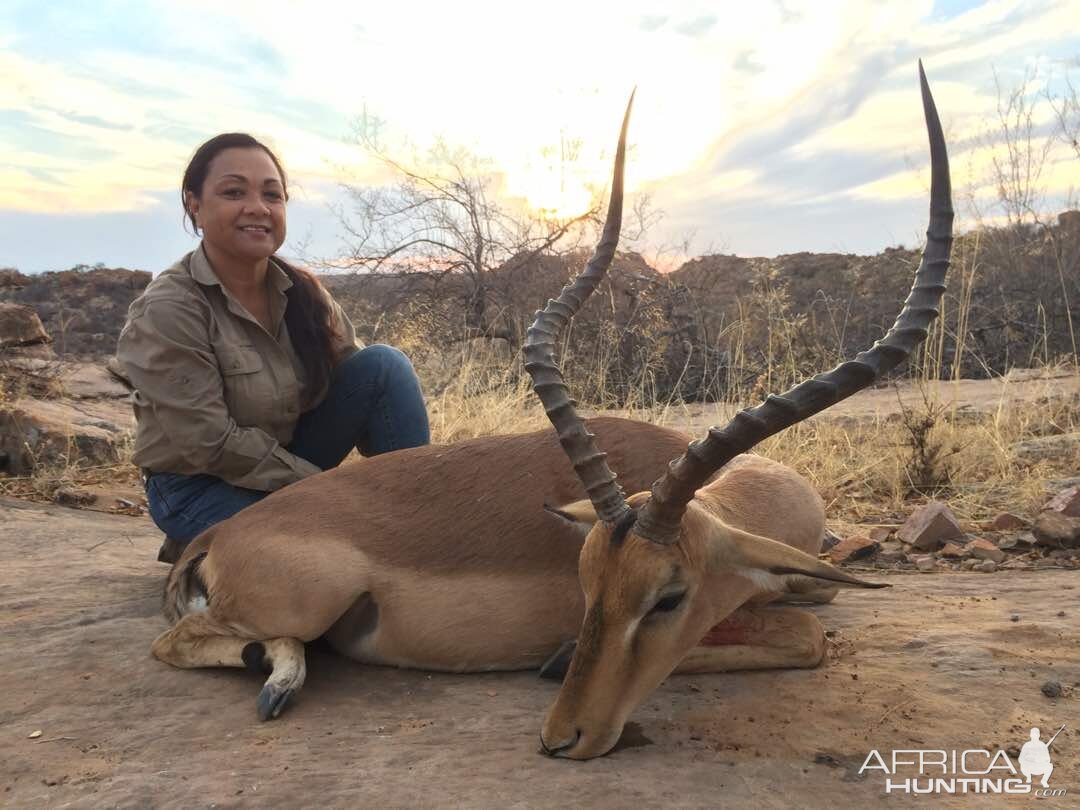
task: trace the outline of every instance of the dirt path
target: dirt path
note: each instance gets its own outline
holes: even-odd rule
[[[1052,787],[1070,791],[1047,806],[1074,806],[1080,789],[1080,579],[1066,571],[888,576],[892,590],[848,593],[817,611],[834,636],[828,664],[816,670],[670,678],[635,714],[621,751],[584,764],[550,760],[537,754],[538,725],[557,688],[529,673],[457,676],[364,667],[316,649],[309,653],[309,683],[280,720],[261,725],[254,716],[258,679],[242,671],[172,669],[149,658],[149,642],[166,626],[158,608],[165,567],[152,561],[160,536],[147,520],[0,500],[0,807],[464,806],[703,807],[832,807],[885,800],[883,777],[857,774],[870,750],[1006,748],[1023,744],[1032,725],[1044,731],[1069,723],[1054,745]],[[958,807],[993,807],[993,798],[957,795],[938,803]],[[1039,691],[1048,679],[1062,683],[1066,696],[1050,700]]]
[[[831,407],[815,418],[830,421],[867,423],[878,419],[887,420],[900,414],[902,407],[917,410],[927,401],[959,415],[973,416],[1006,412],[1013,408],[1035,407],[1049,400],[1080,400],[1080,375],[1064,370],[1017,369],[1005,376],[991,379],[965,379],[954,381],[934,381],[924,389],[910,381],[863,390]],[[726,422],[737,408],[725,403],[692,403],[671,407],[664,422],[694,434],[702,432],[711,425]],[[604,412],[609,415],[634,415],[615,409]]]

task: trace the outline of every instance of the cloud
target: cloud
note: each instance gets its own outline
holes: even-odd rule
[[[649,32],[657,31],[665,25],[669,18],[666,16],[651,16],[645,16],[640,19],[639,26],[642,31]]]
[[[716,16],[711,14],[697,17],[675,25],[675,30],[679,33],[687,36],[696,37],[704,35],[714,27],[718,20]]]
[[[133,125],[129,123],[116,122],[105,119],[95,115],[68,111],[56,110],[54,109],[49,111],[61,117],[74,122],[103,129],[117,131],[128,131],[133,129]]]
[[[343,1],[267,7],[262,0],[189,0],[183,5],[116,0],[100,6],[13,3],[0,10],[0,132],[6,147],[0,172],[0,205],[11,211],[65,214],[65,228],[86,217],[157,210],[173,224],[174,190],[187,159],[198,143],[223,130],[247,130],[275,145],[300,189],[310,190],[303,216],[324,228],[319,202],[347,171],[363,183],[381,179],[375,164],[349,141],[351,119],[366,106],[385,119],[388,142],[405,153],[442,138],[494,159],[514,195],[529,196],[539,187],[594,189],[608,184],[614,130],[631,85],[639,88],[631,134],[630,189],[651,189],[679,228],[695,222],[706,241],[719,220],[739,224],[723,238],[736,250],[766,252],[759,241],[771,232],[778,246],[811,234],[807,223],[842,234],[907,235],[906,203],[917,202],[926,147],[915,79],[915,58],[924,56],[954,153],[978,155],[976,135],[994,108],[993,67],[1007,87],[1037,59],[1062,59],[1077,52],[1074,0],[919,0],[867,3],[862,0],[794,0],[747,5],[720,20],[713,3],[624,0],[619,12],[570,0],[523,9],[500,3],[429,4],[420,15],[413,4],[360,5]],[[1056,161],[1046,170],[1050,187],[1071,176]],[[558,147],[580,141],[579,154],[567,161]],[[777,218],[788,216],[797,224],[776,228]]]

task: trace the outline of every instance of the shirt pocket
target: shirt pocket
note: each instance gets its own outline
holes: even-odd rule
[[[218,361],[222,376],[225,402],[231,417],[241,426],[263,427],[268,420],[272,409],[273,387],[268,368],[260,354],[251,346],[231,346],[218,350]]]

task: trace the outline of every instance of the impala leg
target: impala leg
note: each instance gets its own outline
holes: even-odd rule
[[[675,672],[680,674],[778,668],[808,668],[816,666],[823,660],[826,644],[824,631],[816,616],[801,610],[785,607],[747,607],[743,606],[709,631],[698,646],[694,647],[676,668]]]
[[[256,702],[260,720],[267,720],[279,715],[291,695],[304,684],[306,669],[303,643],[296,639],[283,637],[265,640],[255,640],[238,636],[230,629],[216,622],[207,613],[192,613],[184,616],[171,628],[156,639],[152,645],[152,654],[161,661],[180,668],[215,667],[219,666],[244,667],[269,675]]]

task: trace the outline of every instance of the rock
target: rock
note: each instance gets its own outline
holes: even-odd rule
[[[70,487],[62,487],[55,492],[53,498],[54,502],[62,505],[71,506],[80,506],[92,504],[98,497],[92,493]]]
[[[957,559],[969,556],[965,548],[954,542],[949,542],[937,552],[939,557]]]
[[[973,570],[978,565],[980,561],[974,558],[970,558],[962,561],[961,564],[961,568],[968,571]]]
[[[1016,535],[1008,535],[997,539],[997,544],[998,548],[1005,550],[1017,548],[1019,541]]]
[[[72,466],[81,463],[92,465],[113,463],[119,460],[119,447],[129,441],[134,431],[134,418],[130,404],[119,400],[95,401],[36,400],[24,398],[0,409],[0,471],[13,475],[30,474],[36,464],[46,466]]]
[[[976,566],[972,569],[974,570],[986,573],[993,573],[997,568],[997,564],[994,560],[986,559],[978,562]]]
[[[30,283],[31,279],[14,268],[2,268],[0,271],[0,291],[6,288],[11,289],[18,289]]]
[[[1029,531],[1015,535],[1015,539],[1019,545],[1030,546],[1036,545],[1037,541],[1033,533]]]
[[[915,565],[918,570],[926,572],[935,570],[936,566],[936,561],[933,555],[926,555],[913,558]]]
[[[36,358],[23,356],[8,360],[7,366],[22,375],[28,395],[38,398],[55,398],[64,396],[76,399],[126,399],[131,391],[107,366],[96,363],[62,361],[55,358]]]
[[[37,313],[33,307],[9,303],[0,303],[0,348],[15,347],[49,343],[50,339]]]
[[[882,526],[878,526],[871,529],[869,533],[870,539],[880,543],[889,539],[895,533],[895,527]]]
[[[868,537],[861,535],[852,535],[838,543],[828,551],[829,558],[834,564],[838,564],[871,557],[878,552],[880,545]]]
[[[1010,616],[1010,621],[1015,623],[1020,621],[1020,615],[1016,613],[1012,613]]]
[[[881,543],[876,559],[887,564],[907,561],[907,555],[904,550],[902,542],[894,540],[888,540]]]
[[[1057,698],[1061,697],[1063,691],[1060,683],[1056,681],[1048,681],[1043,683],[1040,688],[1042,693],[1049,698]]]
[[[1037,517],[1033,530],[1037,545],[1054,548],[1073,547],[1080,546],[1080,517],[1071,517],[1056,511],[1044,511]]]
[[[65,395],[75,399],[126,399],[131,391],[105,366],[92,363],[74,363],[64,365],[60,375],[60,382]]]
[[[1004,531],[1023,530],[1029,527],[1029,522],[1014,514],[1006,512],[1002,512],[996,516],[990,525],[990,530],[995,531]]]
[[[826,529],[823,537],[821,551],[827,551],[833,548],[841,542],[841,538],[829,529]]]
[[[1080,432],[1073,432],[1065,434],[1042,436],[1015,444],[1010,448],[1015,455],[1028,462],[1034,462],[1051,459],[1063,459],[1073,456],[1080,441]]]
[[[1049,501],[1044,507],[1044,511],[1049,511],[1056,512],[1071,517],[1080,517],[1080,486],[1073,486],[1061,492]]]
[[[106,370],[122,384],[127,389],[132,390],[134,387],[127,375],[127,374],[117,357],[115,355],[108,358],[105,363]]]
[[[964,547],[964,551],[977,559],[986,560],[990,560],[996,563],[1004,560],[1005,554],[998,546],[983,538],[976,538],[967,543]]]
[[[1080,549],[1054,549],[1049,552],[1047,556],[1052,559],[1059,560],[1066,560],[1075,558],[1080,553]]]
[[[951,510],[943,503],[933,501],[915,510],[897,533],[898,538],[910,544],[915,548],[922,551],[934,551],[945,541],[964,534]]]

